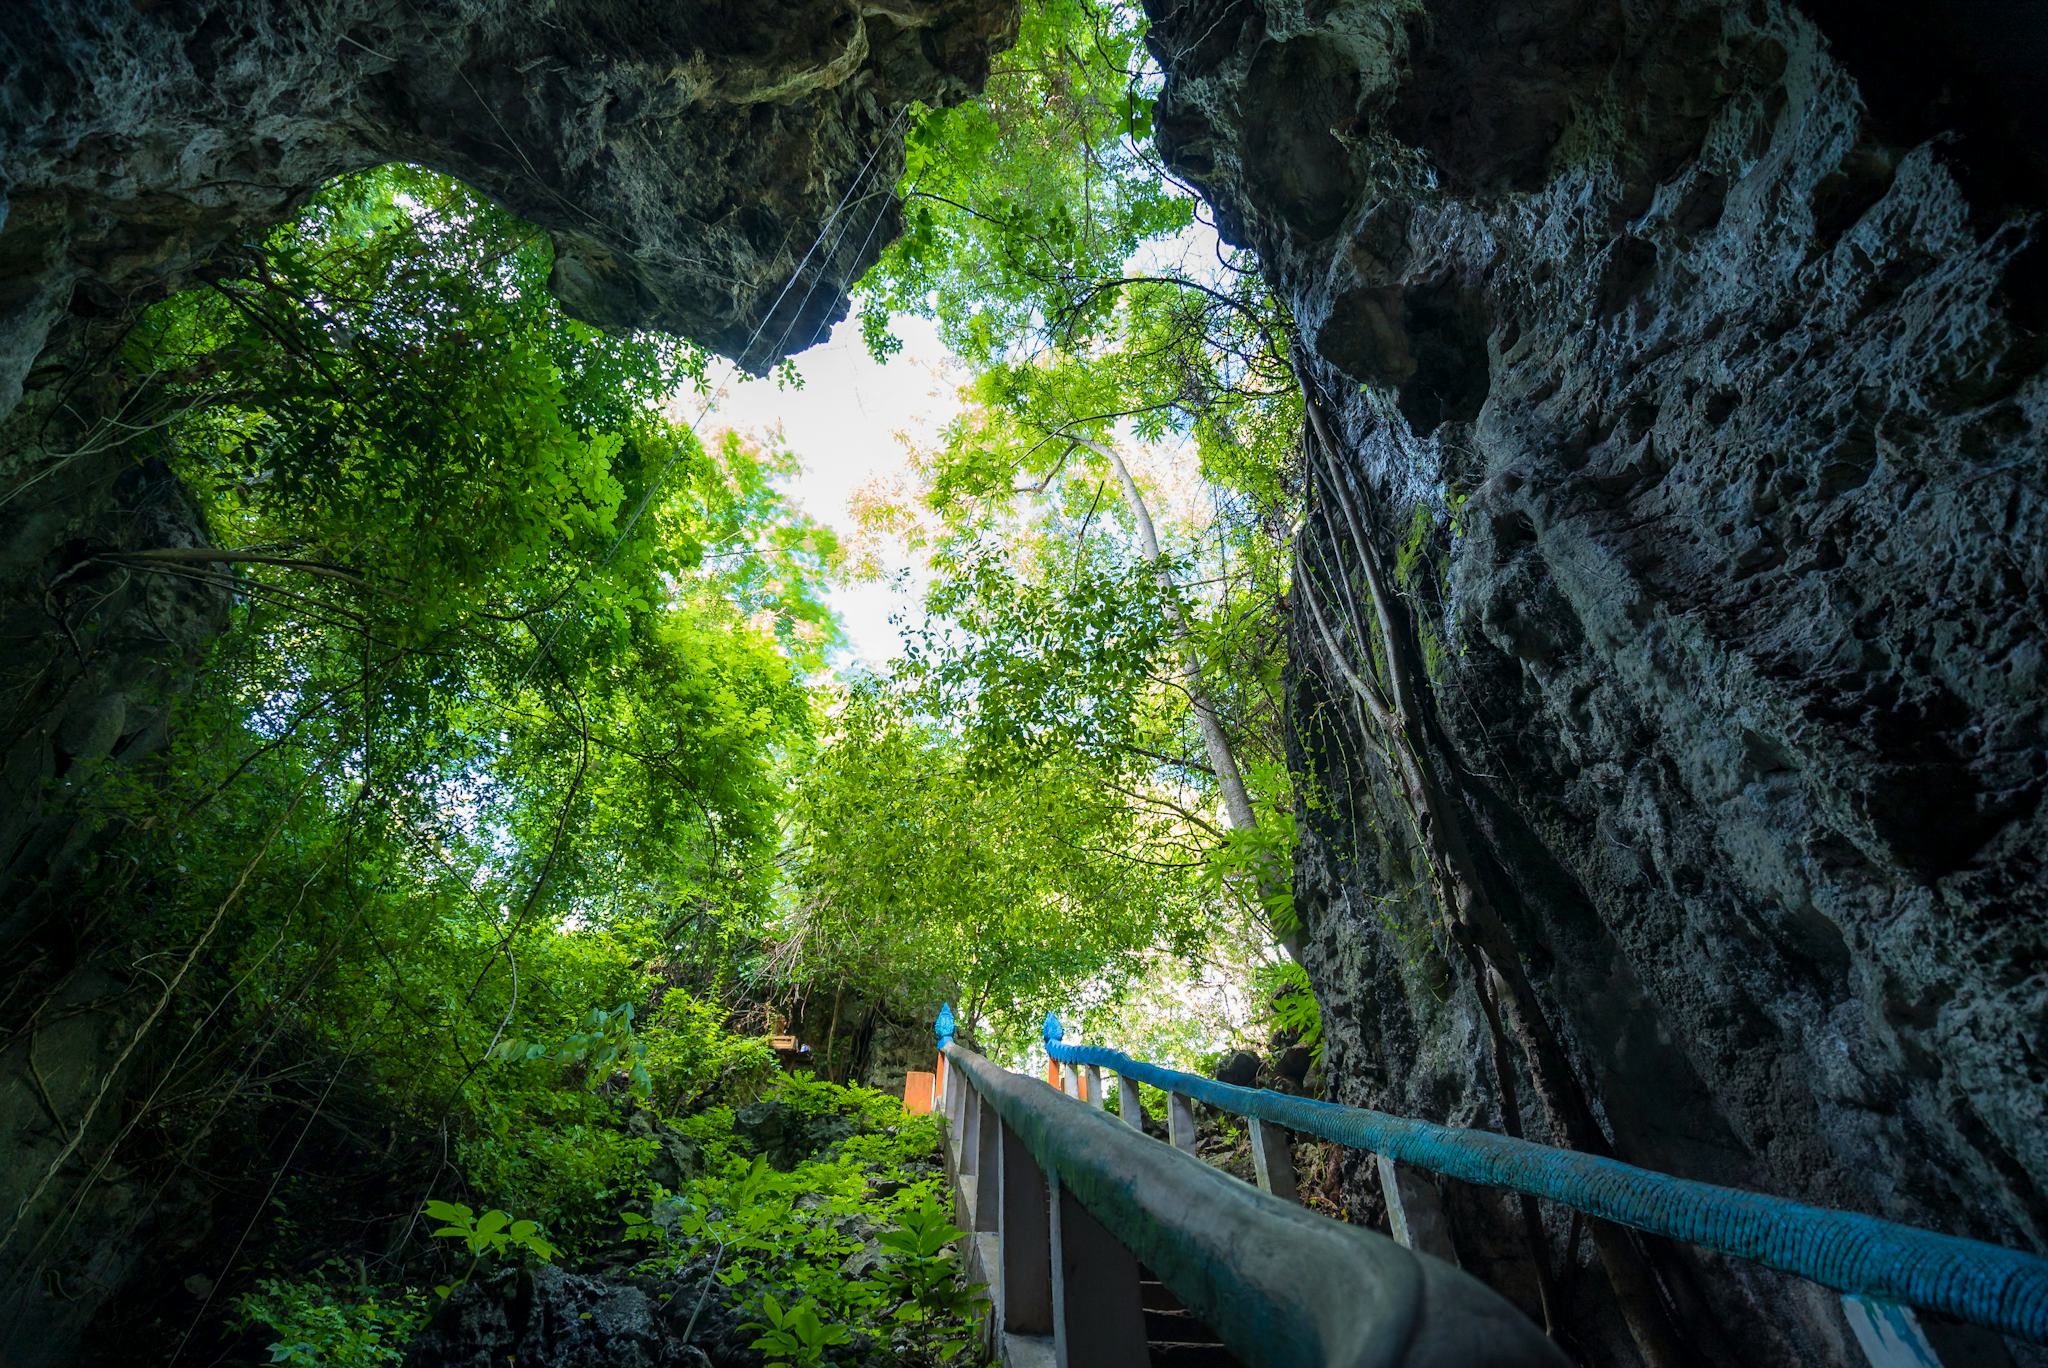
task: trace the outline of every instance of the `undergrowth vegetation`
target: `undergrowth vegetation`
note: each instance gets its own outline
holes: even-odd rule
[[[898,1099],[858,1086],[838,1086],[790,1074],[769,1091],[768,1100],[787,1111],[769,1145],[728,1106],[714,1107],[677,1127],[695,1150],[694,1176],[677,1193],[653,1187],[646,1212],[624,1211],[629,1235],[656,1246],[640,1270],[675,1274],[708,1259],[709,1275],[728,1288],[754,1284],[773,1289],[761,1301],[770,1356],[801,1364],[818,1361],[812,1350],[863,1341],[895,1362],[934,1364],[951,1360],[971,1347],[977,1288],[962,1285],[950,1249],[961,1233],[948,1219],[938,1156],[938,1118],[905,1114]],[[770,1162],[777,1155],[792,1161],[785,1171]],[[844,1338],[819,1339],[837,1328]]]
[[[696,1110],[667,1113],[623,1071],[589,1076],[595,1087],[556,1076],[499,1081],[494,1088],[507,1102],[456,1145],[454,1164],[416,1214],[426,1253],[406,1264],[412,1275],[438,1277],[429,1290],[397,1281],[368,1261],[331,1258],[294,1275],[275,1255],[232,1305],[232,1324],[276,1362],[349,1366],[397,1363],[438,1302],[467,1295],[497,1296],[505,1275],[542,1264],[597,1268],[621,1282],[647,1285],[678,1306],[683,1342],[691,1342],[708,1305],[742,1316],[737,1333],[770,1364],[815,1365],[829,1349],[837,1361],[940,1365],[974,1351],[982,1290],[961,1279],[939,1161],[937,1117],[910,1114],[889,1094],[761,1068],[759,1040],[699,1032],[686,1047],[673,1025],[649,1032],[646,1055],[694,1055],[699,1065],[675,1071]],[[270,1247],[287,1248],[295,1222],[282,1210]]]

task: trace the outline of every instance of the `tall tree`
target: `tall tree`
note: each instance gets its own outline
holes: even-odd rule
[[[336,1090],[418,1149],[499,1162],[541,1112],[587,1125],[597,1105],[509,1088],[493,1062],[508,1041],[571,1039],[592,1012],[647,998],[650,970],[709,919],[717,951],[771,896],[786,757],[806,747],[814,719],[803,681],[833,631],[819,592],[836,547],[775,489],[789,454],[731,442],[709,450],[661,410],[702,368],[695,350],[671,339],[608,337],[565,316],[547,294],[547,238],[457,184],[394,166],[328,186],[297,219],[220,263],[204,287],[152,308],[127,342],[125,362],[154,420],[108,438],[175,470],[204,515],[216,545],[82,550],[75,578],[205,579],[232,592],[234,620],[152,764],[74,776],[101,826],[88,897],[11,948],[5,1010],[30,1016],[60,994],[76,937],[102,947],[102,964],[148,1003],[29,1199],[0,1225],[4,1257],[31,1267],[63,1220],[39,1226],[42,1196],[82,1145],[94,1176],[142,1146],[175,1168],[206,1145],[264,1138],[256,1119],[280,1097],[322,1116]],[[119,1097],[140,1099],[110,1138],[92,1122]],[[264,1211],[263,1172],[236,1198]]]

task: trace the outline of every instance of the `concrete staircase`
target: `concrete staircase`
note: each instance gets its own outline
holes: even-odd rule
[[[1223,1343],[1221,1338],[1189,1312],[1173,1294],[1146,1269],[1141,1266],[1140,1292],[1151,1368],[1241,1368],[1241,1362]]]

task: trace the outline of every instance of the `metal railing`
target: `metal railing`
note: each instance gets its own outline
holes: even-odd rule
[[[1505,1368],[1509,1365],[1563,1368],[1565,1356],[1509,1302],[1450,1265],[1368,1231],[1326,1219],[1244,1183],[1032,1078],[1007,1072],[951,1039],[949,1011],[940,1022],[940,1097],[959,1222],[972,1233],[965,1252],[971,1276],[991,1287],[993,1346],[1005,1365],[1055,1363],[1064,1368],[1134,1368],[1149,1361],[1142,1278],[1147,1271],[1222,1340],[1239,1361],[1255,1368]]]
[[[1393,1227],[1402,1244],[1450,1255],[1433,1188],[1413,1169],[1550,1200],[1587,1215],[1810,1279],[1842,1294],[1851,1329],[1873,1363],[1937,1365],[1978,1359],[1945,1357],[1911,1310],[1919,1307],[2031,1343],[2048,1344],[2048,1258],[1855,1213],[1665,1175],[1607,1158],[1469,1129],[1444,1126],[1217,1081],[1149,1064],[1105,1048],[1066,1044],[1056,1016],[1047,1015],[1044,1043],[1070,1094],[1102,1100],[1102,1070],[1118,1075],[1122,1106],[1134,1106],[1140,1082],[1167,1093],[1169,1138],[1176,1147],[1193,1151],[1192,1099],[1247,1119],[1261,1187],[1292,1197],[1291,1135],[1308,1135],[1376,1154]]]

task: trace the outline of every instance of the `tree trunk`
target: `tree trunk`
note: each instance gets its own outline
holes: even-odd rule
[[[829,1081],[838,1081],[836,1066],[833,1059],[833,1053],[841,1012],[844,986],[842,981],[835,990],[822,1061],[824,1068],[824,1076]]]
[[[1256,830],[1259,824],[1233,747],[1202,680],[1202,672],[1185,609],[1175,599],[1176,637],[1180,650],[1180,673],[1222,798],[1227,829]],[[1077,437],[1079,443],[1110,462],[1137,528],[1141,557],[1150,565],[1158,567],[1163,557],[1148,507],[1123,458],[1112,446]],[[1257,874],[1261,904],[1283,894],[1287,884],[1278,870],[1263,869]],[[1281,946],[1291,959],[1299,960],[1299,933],[1290,933],[1280,938]]]

